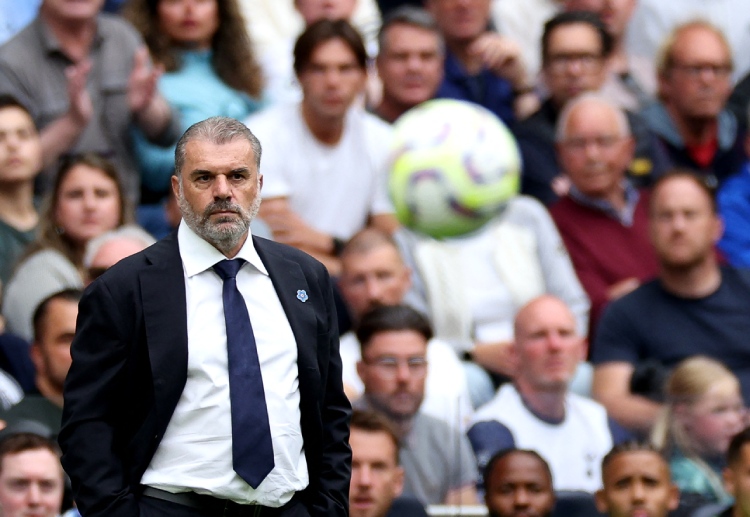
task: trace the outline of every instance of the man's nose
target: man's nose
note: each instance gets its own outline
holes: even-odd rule
[[[41,493],[40,488],[38,484],[31,482],[27,489],[26,497],[28,504],[34,506],[38,504],[41,500]]]
[[[514,503],[515,507],[524,507],[528,506],[529,502],[529,495],[526,489],[519,489],[514,492]]]
[[[367,294],[370,301],[380,301],[382,290],[380,281],[376,278],[368,278],[366,284]]]
[[[225,175],[218,174],[214,180],[213,185],[213,193],[215,198],[221,198],[223,199],[229,197],[231,194],[231,188],[228,180]]]
[[[370,468],[367,466],[361,466],[357,469],[356,482],[356,486],[370,486],[372,483],[372,474]]]
[[[632,485],[631,492],[631,498],[634,503],[639,502],[643,502],[645,499],[645,490],[642,482],[637,482]]]

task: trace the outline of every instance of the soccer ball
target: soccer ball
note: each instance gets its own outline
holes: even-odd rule
[[[500,212],[507,201],[517,194],[520,180],[521,158],[515,139],[505,125],[494,114],[482,107],[463,101],[440,99],[423,103],[401,116],[395,124],[390,156],[389,191],[397,217],[403,225],[416,231],[439,239],[462,235],[476,230]]]

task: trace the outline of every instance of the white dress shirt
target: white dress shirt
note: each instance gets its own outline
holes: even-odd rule
[[[301,430],[296,341],[267,271],[254,248],[250,234],[236,257],[247,261],[237,275],[237,286],[245,300],[255,336],[262,375],[276,465],[256,490],[252,488],[234,472],[232,464],[232,434],[226,346],[226,332],[222,296],[223,282],[211,267],[225,258],[218,250],[198,236],[182,222],[178,231],[178,242],[183,265],[186,288],[188,344],[188,373],[185,387],[161,442],[141,480],[142,484],[174,493],[190,491],[227,499],[240,503],[278,507],[289,501],[295,493],[307,487],[309,480]]]

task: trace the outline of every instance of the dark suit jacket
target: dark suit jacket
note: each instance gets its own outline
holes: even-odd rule
[[[63,450],[62,464],[72,480],[75,499],[84,517],[138,517],[137,496],[141,478],[159,444],[183,390],[187,374],[187,332],[185,286],[176,232],[144,251],[120,262],[88,287],[80,303],[76,335],[71,348],[73,362],[65,384],[63,426],[58,439]],[[312,516],[348,516],[348,491],[351,457],[348,441],[350,406],[343,392],[336,320],[330,277],[322,265],[297,249],[254,237],[255,246],[270,275],[297,342],[302,433],[311,483],[302,495]],[[309,298],[304,304],[296,298],[298,289],[305,289]]]

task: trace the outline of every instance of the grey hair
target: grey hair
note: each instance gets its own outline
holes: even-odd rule
[[[433,16],[427,10],[411,5],[403,5],[392,10],[384,19],[378,33],[378,45],[380,53],[386,48],[387,32],[393,25],[406,25],[426,30],[433,33],[438,36],[440,53],[445,54],[445,43],[441,32]]]
[[[156,239],[142,228],[137,225],[132,224],[128,225],[124,225],[118,228],[104,233],[92,239],[86,244],[83,263],[86,268],[91,267],[94,258],[101,248],[107,243],[115,240],[124,239],[142,243],[145,248],[155,243]]]
[[[186,149],[188,142],[195,140],[203,140],[218,145],[224,144],[237,139],[243,138],[250,142],[256,162],[256,166],[260,169],[260,163],[262,150],[260,142],[245,124],[233,118],[220,116],[215,116],[196,123],[188,128],[178,141],[175,150],[175,161],[174,174],[181,179],[181,170],[185,163]]]
[[[559,142],[564,140],[566,136],[566,129],[571,112],[578,106],[585,103],[592,103],[597,104],[602,108],[610,108],[615,114],[619,131],[621,137],[631,137],[631,131],[630,124],[624,111],[610,100],[598,92],[590,91],[581,94],[568,101],[565,105],[558,119],[555,134],[555,141]]]

